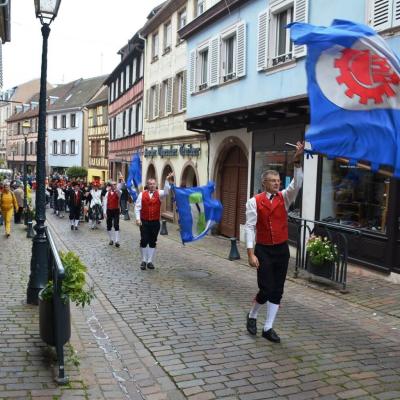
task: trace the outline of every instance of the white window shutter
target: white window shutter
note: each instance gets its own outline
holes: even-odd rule
[[[167,114],[171,114],[172,110],[172,102],[173,82],[173,78],[168,78],[167,83],[167,92],[168,90],[167,97],[167,101],[166,110]]]
[[[262,71],[267,66],[268,44],[269,10],[269,8],[259,14],[258,17],[257,43],[257,71]]]
[[[182,108],[185,109],[186,109],[187,105],[187,73],[186,69],[183,73],[182,91]]]
[[[160,98],[160,84],[156,84],[155,86],[155,90],[154,107],[154,113],[153,117],[155,118],[159,117]]]
[[[392,25],[393,27],[398,26],[400,25],[400,0],[394,0],[393,11]]]
[[[195,93],[196,91],[196,66],[197,50],[192,50],[190,51],[189,60],[189,88],[190,94]]]
[[[294,22],[300,22],[307,23],[308,21],[308,4],[309,0],[295,0],[294,5]],[[293,54],[294,58],[297,58],[302,57],[306,55],[307,51],[306,45],[294,45],[293,48]]]
[[[391,27],[392,18],[392,14],[393,0],[370,0],[370,15],[371,25],[375,30],[380,31]]]
[[[220,60],[220,36],[215,36],[210,40],[209,49],[209,55],[208,60],[209,64],[208,85],[210,88],[219,84]]]
[[[145,117],[143,117],[147,120],[150,119],[149,115],[150,97],[150,91],[148,88],[145,93]]]
[[[236,32],[237,49],[236,56],[236,77],[242,77],[246,75],[246,48],[247,44],[246,31],[246,23],[242,22],[237,25]]]

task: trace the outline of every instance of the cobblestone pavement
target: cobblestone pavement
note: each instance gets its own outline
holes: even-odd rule
[[[67,221],[57,219],[48,212],[48,220],[59,248],[76,251],[87,265],[96,294],[95,301],[83,310],[73,307],[73,332],[71,342],[81,363],[77,368],[69,361],[67,371],[72,380],[69,388],[58,388],[54,386],[44,347],[37,335],[37,308],[25,305],[26,284],[29,273],[30,241],[24,238],[18,225],[15,234],[8,241],[0,237],[0,292],[6,300],[0,314],[0,398],[43,398],[138,399],[154,400],[161,399],[290,399],[400,399],[400,353],[399,286],[387,282],[381,277],[364,277],[349,273],[349,293],[344,295],[301,279],[288,278],[283,303],[276,322],[276,329],[283,339],[281,344],[272,344],[259,336],[255,338],[248,335],[245,328],[245,317],[256,289],[255,271],[247,266],[243,260],[232,262],[226,260],[230,242],[213,236],[185,247],[180,244],[175,227],[169,224],[169,236],[160,236],[155,271],[139,271],[138,232],[132,221],[121,221],[122,236],[121,249],[109,246],[104,228],[91,232],[84,223],[77,232],[70,231]],[[260,331],[265,320],[261,312],[258,327]],[[4,256],[15,251],[13,258]]]
[[[78,232],[70,231],[66,223],[50,217],[50,221],[64,245],[80,254],[88,266],[97,291],[122,320],[126,329],[126,338],[135,337],[152,356],[162,372],[166,373],[185,397],[192,399],[301,399],[400,398],[400,319],[380,310],[379,304],[371,302],[373,307],[354,301],[354,295],[333,295],[315,289],[302,281],[288,280],[282,308],[278,315],[276,327],[282,338],[281,345],[271,344],[259,336],[255,338],[248,335],[245,328],[245,317],[255,292],[255,271],[240,263],[233,263],[211,251],[216,246],[218,239],[211,238],[199,245],[182,246],[178,241],[173,226],[169,236],[160,237],[155,271],[140,271],[138,246],[139,232],[132,221],[122,221],[122,243],[119,249],[109,246],[106,234],[102,229],[92,232],[84,225]],[[161,389],[154,398],[167,398],[168,394]],[[151,390],[160,390],[158,385],[143,394],[150,399]],[[260,331],[264,318],[260,318],[259,325]],[[121,357],[126,358],[122,350]],[[398,290],[399,286],[391,285]]]

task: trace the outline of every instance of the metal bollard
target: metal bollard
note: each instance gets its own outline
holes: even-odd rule
[[[167,221],[166,220],[162,220],[162,224],[160,232],[160,235],[168,235],[167,227],[166,225]]]
[[[35,235],[35,233],[33,229],[33,221],[28,221],[27,224],[28,228],[27,233],[27,238],[33,238]]]
[[[236,260],[241,258],[237,246],[237,238],[233,237],[234,238],[230,238],[231,243],[231,247],[228,259],[232,261],[232,260]]]

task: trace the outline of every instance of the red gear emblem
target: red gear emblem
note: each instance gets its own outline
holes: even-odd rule
[[[336,79],[339,84],[345,84],[347,88],[345,95],[351,98],[355,95],[359,95],[359,104],[367,104],[369,99],[373,99],[376,105],[383,102],[383,96],[392,97],[396,95],[391,85],[399,85],[400,81],[399,77],[393,70],[389,64],[387,59],[372,53],[368,50],[359,50],[347,48],[341,51],[342,57],[335,60],[334,66],[340,70],[340,74]]]

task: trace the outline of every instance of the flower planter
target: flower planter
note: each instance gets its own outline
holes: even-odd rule
[[[54,327],[55,325],[53,307],[53,301],[42,300],[42,294],[43,293],[39,292],[39,320],[40,336],[43,341],[49,345],[55,346],[55,336]],[[68,300],[67,304],[61,303],[59,319],[61,320],[61,344],[63,345],[68,342],[71,336],[70,308],[70,303]]]
[[[332,261],[325,261],[324,263],[320,264],[316,264],[312,263],[310,259],[308,259],[307,264],[307,271],[310,273],[324,278],[331,279],[333,278],[335,265]]]

